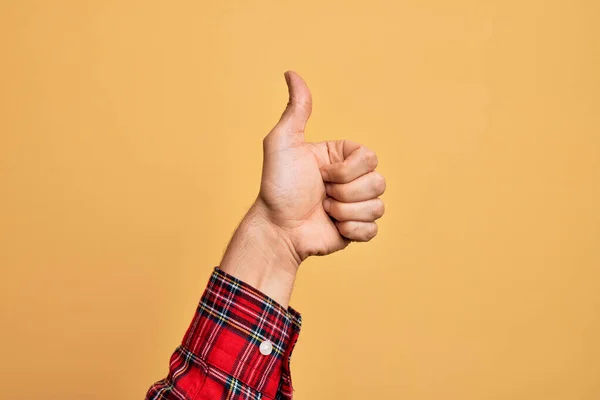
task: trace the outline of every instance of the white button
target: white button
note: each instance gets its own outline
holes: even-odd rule
[[[273,349],[273,345],[272,344],[269,340],[265,340],[260,344],[259,349],[260,353],[266,356],[270,355]]]

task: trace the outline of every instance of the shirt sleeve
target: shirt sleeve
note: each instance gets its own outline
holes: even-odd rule
[[[286,309],[258,290],[216,267],[202,296],[196,312],[182,342],[171,356],[167,377],[153,384],[147,392],[146,400],[243,399],[291,399],[293,391],[290,372],[290,357],[299,335],[301,324],[301,315],[291,307]]]

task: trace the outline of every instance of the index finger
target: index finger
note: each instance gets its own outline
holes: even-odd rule
[[[364,146],[359,146],[352,151],[344,161],[326,165],[321,168],[321,174],[324,181],[335,183],[348,183],[359,177],[375,170],[378,164],[378,160],[376,154],[372,151]]]

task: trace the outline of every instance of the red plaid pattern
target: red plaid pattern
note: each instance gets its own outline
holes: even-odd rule
[[[230,400],[291,399],[293,392],[290,371],[290,357],[298,337],[301,325],[301,315],[291,308],[286,309],[259,291],[216,267],[201,299],[195,315],[180,345],[171,356],[168,376],[150,387],[145,400],[192,400],[225,399]],[[273,347],[269,355],[263,355],[259,349],[260,344],[269,340]]]

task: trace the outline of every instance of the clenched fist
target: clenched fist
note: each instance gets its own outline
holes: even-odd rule
[[[312,255],[325,255],[343,249],[352,241],[368,241],[377,234],[376,220],[384,214],[384,203],[379,197],[385,191],[385,181],[381,174],[375,171],[378,161],[375,153],[360,144],[347,140],[307,143],[304,139],[304,131],[311,112],[312,103],[310,91],[303,79],[295,72],[287,72],[285,76],[289,93],[289,102],[280,120],[263,141],[264,157],[261,187],[257,202],[261,203],[267,217],[278,228],[300,260]]]

